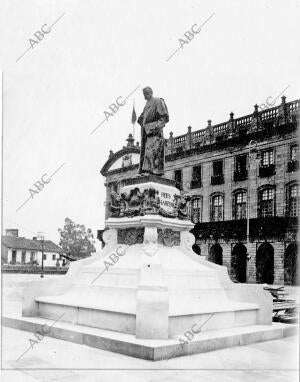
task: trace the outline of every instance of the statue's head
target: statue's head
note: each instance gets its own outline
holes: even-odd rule
[[[153,92],[152,88],[148,87],[145,87],[143,90],[144,98],[148,101],[152,98],[153,94]]]

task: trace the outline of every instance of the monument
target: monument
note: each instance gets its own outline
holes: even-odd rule
[[[141,126],[141,149],[139,173],[141,174],[148,173],[162,176],[164,172],[164,144],[163,129],[165,125],[169,120],[169,114],[165,103],[162,98],[153,98],[153,91],[149,86],[143,89],[144,96],[147,101],[141,116],[138,118],[138,122]]]
[[[84,259],[72,263],[66,275],[54,280],[31,283],[24,292],[23,311],[23,320],[32,324],[31,330],[56,319],[50,335],[60,338],[142,358],[156,360],[282,337],[283,329],[272,326],[272,297],[261,285],[235,284],[229,278],[226,267],[214,264],[195,254],[192,249],[195,239],[189,231],[194,227],[189,218],[189,196],[176,189],[174,181],[163,177],[164,161],[164,143],[162,131],[169,118],[168,111],[163,99],[152,97],[152,89],[146,88],[143,93],[147,101],[145,108],[139,119],[142,132],[142,145],[139,175],[128,180],[118,193],[114,192],[111,196],[110,216],[105,223],[107,229],[103,235],[105,246],[102,251]],[[193,330],[193,336],[181,343],[184,334]]]

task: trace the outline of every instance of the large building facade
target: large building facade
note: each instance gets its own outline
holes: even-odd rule
[[[186,134],[175,137],[170,132],[170,137],[166,139],[165,162],[165,177],[176,181],[179,188],[191,195],[190,206],[191,219],[195,225],[192,231],[196,239],[195,252],[213,262],[227,266],[231,278],[238,282],[252,282],[293,285],[298,283],[297,274],[297,219],[299,210],[298,157],[297,123],[299,111],[299,100],[288,102],[282,96],[281,105],[264,110],[255,105],[253,113],[236,119],[232,113],[226,122],[214,126],[209,119],[207,128],[193,132],[189,125]],[[131,178],[137,174],[140,148],[129,134],[126,146],[116,153],[110,152],[109,158],[100,172],[106,179],[106,218],[109,217],[110,191],[119,191],[125,179]]]

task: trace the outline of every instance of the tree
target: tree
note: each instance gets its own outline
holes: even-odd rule
[[[74,258],[78,259],[90,256],[92,252],[96,251],[94,244],[95,242],[91,229],[86,229],[84,225],[77,224],[69,218],[65,218],[65,223],[63,229],[59,228],[58,231],[60,234],[60,240],[59,244],[62,248],[64,252]]]

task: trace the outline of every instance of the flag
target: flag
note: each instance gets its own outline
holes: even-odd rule
[[[133,106],[132,116],[131,120],[132,124],[136,124],[135,123],[137,119],[136,113],[134,105]]]

